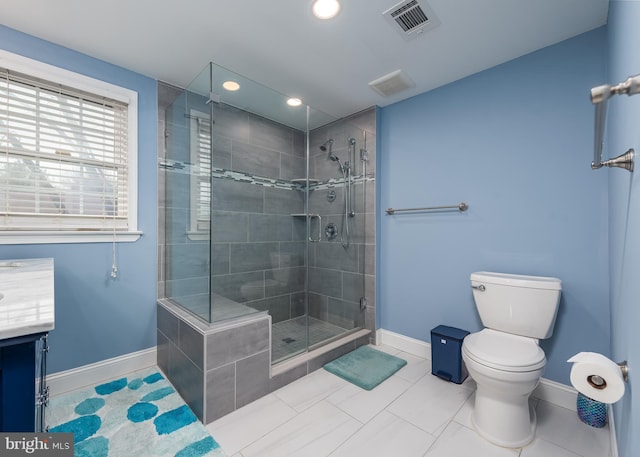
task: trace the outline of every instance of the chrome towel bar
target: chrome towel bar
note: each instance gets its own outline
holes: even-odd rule
[[[626,152],[608,160],[602,160],[604,144],[604,138],[607,108],[607,102],[613,95],[626,94],[630,96],[640,94],[640,75],[635,75],[616,85],[603,85],[592,88],[590,92],[591,100],[595,107],[594,159],[591,164],[591,168],[595,170],[604,167],[602,166],[611,167],[623,168],[631,172],[634,170],[634,157],[635,153],[633,148],[628,149]]]
[[[460,203],[456,205],[442,206],[437,206],[417,208],[406,208],[398,209],[390,208],[386,209],[386,215],[393,215],[397,212],[414,211],[426,211],[437,210],[456,209],[460,211],[465,211],[469,208],[468,204],[464,202],[460,202]]]

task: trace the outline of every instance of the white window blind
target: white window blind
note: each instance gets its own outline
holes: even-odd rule
[[[99,231],[126,231],[132,229],[128,226],[130,205],[129,179],[128,108],[126,103],[0,67],[0,230]]]
[[[210,227],[211,185],[211,127],[208,115],[193,111],[191,117],[191,162],[197,166],[193,169],[190,177],[191,183],[191,230],[195,232],[201,232],[208,231]]]

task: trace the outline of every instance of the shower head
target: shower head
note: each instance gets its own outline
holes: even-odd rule
[[[330,139],[326,141],[319,147],[321,151],[326,151],[328,150],[331,155],[331,153],[332,145],[334,140],[332,139]]]

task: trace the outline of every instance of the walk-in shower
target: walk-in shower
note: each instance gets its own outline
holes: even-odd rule
[[[375,150],[376,109],[371,109],[337,120],[308,106],[290,107],[285,96],[211,63],[186,90],[159,83],[159,237],[158,364],[199,418],[206,424],[317,368],[374,337],[375,322],[375,159],[355,154],[356,148]],[[328,237],[325,227],[344,225],[343,237]],[[223,82],[234,81],[240,88],[232,93],[224,89]]]
[[[163,157],[159,161],[164,194],[160,196],[164,242],[160,247],[162,268],[160,276],[161,296],[212,325],[224,325],[266,315],[270,316],[270,363],[276,364],[365,328],[374,329],[375,306],[366,309],[361,303],[375,303],[375,240],[374,169],[367,173],[362,160],[355,158],[356,138],[375,138],[375,108],[338,120],[308,106],[293,108],[286,104],[287,97],[212,63],[187,89],[164,90],[172,95],[161,101]],[[342,226],[339,239],[329,239],[323,234],[326,222]],[[240,89],[232,92],[223,89],[224,81],[238,82]],[[333,203],[325,198],[328,191],[343,195]]]

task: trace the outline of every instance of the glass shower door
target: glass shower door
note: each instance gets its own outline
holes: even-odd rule
[[[365,324],[367,306],[375,307],[375,240],[375,221],[373,151],[375,147],[375,111],[365,113],[333,122],[314,129],[310,132],[310,159],[311,175],[317,183],[309,198],[310,212],[322,216],[322,240],[310,247],[309,286],[309,320],[311,348],[363,328],[374,328]]]
[[[243,308],[268,313],[272,319],[271,340],[272,364],[308,350],[307,311],[307,276],[309,232],[308,220],[307,107],[289,105],[285,96],[212,63],[210,92],[214,94],[210,103],[212,140],[211,205],[211,311],[214,322],[228,311]],[[237,90],[228,90],[229,82],[234,82]]]

